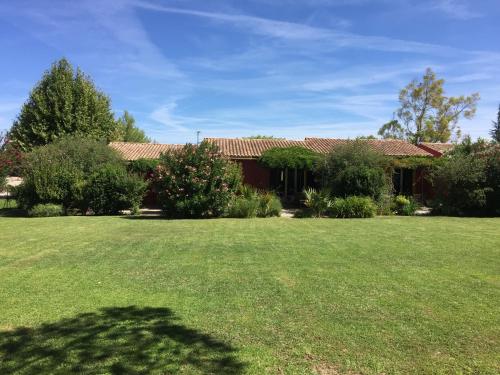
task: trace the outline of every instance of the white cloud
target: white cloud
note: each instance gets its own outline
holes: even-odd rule
[[[185,126],[182,123],[174,114],[174,112],[177,106],[176,102],[172,101],[157,108],[151,113],[150,118],[155,121],[167,127],[177,131],[186,132],[190,130]]]
[[[452,18],[463,20],[466,20],[474,18],[482,17],[482,14],[476,11],[472,10],[470,6],[466,1],[462,0],[433,0],[427,4],[428,10],[435,10],[440,11]]]

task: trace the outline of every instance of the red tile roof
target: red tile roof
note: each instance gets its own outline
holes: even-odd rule
[[[280,139],[249,139],[227,138],[205,138],[205,140],[216,144],[223,155],[235,159],[254,159],[260,157],[264,151],[277,147],[286,147],[297,146],[304,147],[323,154],[330,152],[335,147],[352,141],[353,140],[326,138],[307,138],[303,141]],[[124,158],[128,160],[134,160],[142,158],[155,159],[159,157],[161,153],[171,150],[179,150],[183,145],[138,143],[112,142],[110,146],[121,153]],[[375,150],[379,151],[388,156],[432,156],[434,154],[407,142],[399,140],[364,140]]]
[[[362,142],[366,142],[371,148],[388,156],[431,156],[428,152],[412,144],[402,140],[397,140],[391,139],[383,140],[367,139]],[[305,138],[306,147],[320,153],[327,153],[337,146],[345,144],[353,141],[346,139],[320,138]]]
[[[435,156],[441,156],[445,153],[451,151],[455,146],[455,144],[449,143],[440,143],[423,142],[417,146],[429,152]]]
[[[160,157],[161,153],[171,150],[179,149],[183,147],[182,145],[170,144],[137,143],[124,142],[112,142],[108,145],[117,151],[121,154],[124,159],[129,160],[135,160],[143,158],[148,159],[156,159]]]
[[[261,156],[263,152],[269,149],[278,147],[282,148],[294,146],[306,147],[304,141],[299,141],[280,139],[255,139],[223,138],[205,138],[205,140],[215,144],[219,147],[219,149],[222,154],[232,158],[239,159],[257,158]]]

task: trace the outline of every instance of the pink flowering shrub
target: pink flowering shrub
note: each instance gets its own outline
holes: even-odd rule
[[[241,171],[238,165],[222,156],[214,144],[207,142],[203,142],[198,146],[188,144],[184,146],[182,150],[170,151],[162,155],[154,177],[158,192],[158,199],[166,216],[180,218],[198,218],[217,217],[222,215],[241,183]]]
[[[0,176],[18,176],[20,175],[20,171],[23,155],[19,149],[11,142],[6,134],[0,133]]]

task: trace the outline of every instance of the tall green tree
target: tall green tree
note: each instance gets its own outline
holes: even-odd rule
[[[380,136],[384,139],[404,139],[405,137],[405,132],[403,128],[400,123],[396,120],[392,120],[386,123],[379,129],[378,134]]]
[[[127,111],[124,111],[123,115],[117,119],[117,123],[116,132],[113,140],[127,142],[148,143],[152,141],[145,135],[145,132],[136,126],[134,117]]]
[[[461,118],[470,119],[475,115],[479,94],[475,93],[469,96],[449,97],[445,95],[443,79],[437,79],[435,74],[429,67],[424,74],[422,81],[415,80],[402,89],[399,95],[400,108],[395,112],[404,133],[404,137],[413,143],[417,144],[424,141],[431,142],[447,142],[453,137],[460,137],[458,123]],[[378,131],[384,134],[388,131],[383,129],[386,124]]]
[[[116,125],[109,97],[96,88],[90,77],[84,74],[79,68],[75,70],[69,62],[63,58],[53,64],[51,68],[45,72],[42,78],[32,90],[28,99],[23,106],[20,113],[14,123],[9,135],[10,140],[16,144],[24,151],[28,151],[37,146],[47,144],[65,135],[69,134],[98,139],[111,140],[116,129]]]
[[[497,121],[493,121],[493,127],[491,131],[490,130],[490,134],[494,142],[499,143],[500,143],[500,104],[498,109],[497,116]]]

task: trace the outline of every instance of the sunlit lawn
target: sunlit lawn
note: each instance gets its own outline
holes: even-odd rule
[[[500,372],[500,219],[418,218],[391,217],[360,220],[308,219],[273,219],[176,221],[114,217],[67,217],[39,219],[0,217],[0,374],[133,373],[296,374],[461,373],[492,374]]]

